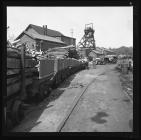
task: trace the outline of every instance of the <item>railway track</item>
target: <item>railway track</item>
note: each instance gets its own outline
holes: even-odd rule
[[[66,116],[63,121],[62,121],[58,127],[56,132],[61,132],[61,131],[67,122],[72,113],[76,107],[78,103],[84,94],[88,89],[91,84],[96,81],[97,78],[100,74],[92,80],[91,81],[85,88],[84,90],[83,88],[83,91],[81,93],[74,102],[68,111],[68,112]]]
[[[85,88],[77,98],[73,104],[68,111],[67,115],[66,116],[62,122],[60,124],[57,129],[57,132],[61,132],[61,131],[65,126],[65,125],[69,119],[74,110],[82,97],[87,91],[91,84],[96,81],[97,77],[98,77],[102,74],[100,74],[97,76],[92,80],[91,81]],[[133,104],[133,97],[123,90],[124,95],[125,94],[132,104]]]

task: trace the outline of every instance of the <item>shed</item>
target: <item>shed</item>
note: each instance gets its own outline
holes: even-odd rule
[[[100,58],[104,57],[104,54],[97,50],[92,50],[89,54],[90,57],[96,58]]]

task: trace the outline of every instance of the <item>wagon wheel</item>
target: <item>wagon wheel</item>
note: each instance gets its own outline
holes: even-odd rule
[[[8,117],[6,120],[6,126],[7,130],[9,130],[14,127],[12,126],[14,125],[11,119]]]
[[[59,82],[59,75],[58,72],[55,79],[55,83],[56,87],[58,86]]]
[[[63,80],[63,72],[60,73],[60,79],[62,83]]]
[[[65,80],[70,74],[70,69],[66,69],[65,74]]]
[[[44,92],[44,97],[47,97],[49,94],[49,89],[46,89]]]
[[[44,98],[44,85],[40,85],[39,89],[39,93],[37,95],[39,96],[36,96],[40,99],[38,100],[43,100]]]
[[[54,88],[58,88],[57,87],[59,83],[59,74],[57,73],[54,78],[55,82],[54,80],[54,86],[53,84]]]
[[[12,119],[15,123],[19,123],[22,119],[24,117],[24,113],[22,109],[22,101],[18,100],[16,100],[13,105],[12,110]]]
[[[58,79],[58,86],[61,82],[61,72],[59,72],[57,77]]]
[[[55,89],[55,86],[56,82],[55,84],[56,76],[57,75],[55,75],[52,80],[50,86],[51,84],[51,88],[54,89]]]
[[[49,84],[45,84],[44,87],[44,93],[43,91],[44,97],[47,97],[49,94],[51,90],[51,87],[49,87]]]
[[[64,75],[65,71],[62,71],[61,76],[61,80],[64,81],[65,77]]]

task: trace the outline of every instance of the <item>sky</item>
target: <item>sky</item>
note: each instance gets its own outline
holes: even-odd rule
[[[9,6],[11,7],[7,7],[7,26],[9,26],[7,33],[8,38],[14,38],[14,39],[30,24],[32,24],[40,26],[47,25],[48,28],[51,29],[59,31],[65,35],[71,37],[72,35],[72,29],[73,31],[73,37],[76,38],[76,45],[80,41],[84,34],[85,24],[93,23],[93,26],[95,31],[94,35],[96,46],[101,47],[109,48],[109,47],[113,48],[117,48],[122,46],[126,46],[128,47],[133,46],[133,8],[132,6],[120,7],[15,7]]]

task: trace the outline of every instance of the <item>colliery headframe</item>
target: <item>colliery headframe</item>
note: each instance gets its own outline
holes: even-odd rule
[[[93,23],[89,23],[91,24],[85,24],[84,34],[82,38],[78,44],[77,47],[78,49],[83,48],[90,48],[94,50],[96,49],[95,41],[94,36],[95,29],[94,31],[93,27]]]

